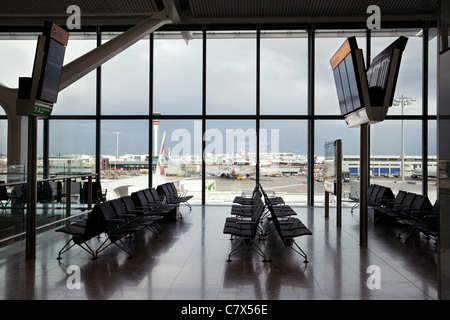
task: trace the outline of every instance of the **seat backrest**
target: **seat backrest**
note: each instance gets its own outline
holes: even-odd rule
[[[137,213],[136,210],[138,210],[134,202],[131,197],[132,196],[125,196],[120,198],[119,198],[122,202],[124,206],[125,210],[126,208],[127,213]]]
[[[131,194],[131,197],[136,207],[140,207],[144,206],[148,204],[148,201],[144,193],[143,193],[141,189],[140,191],[136,191]]]
[[[152,187],[152,188],[149,189],[150,192],[152,196],[156,203],[161,203],[163,200],[160,196],[156,189]]]
[[[374,196],[373,201],[376,204],[381,204],[382,199],[384,198],[384,194],[386,193],[387,188],[384,186],[380,186],[380,187],[376,195]]]
[[[104,232],[105,232],[105,228],[103,227],[105,226],[104,219],[100,211],[100,207],[98,205],[94,205],[93,209],[91,211],[88,215],[86,223],[85,235],[89,238],[95,237],[99,235]]]
[[[254,207],[253,217],[252,218],[253,224],[251,225],[252,229],[252,233],[251,235],[252,239],[255,237],[258,229],[258,225],[261,219],[262,215],[264,211],[264,205],[261,201],[261,204]]]
[[[374,202],[376,201],[376,196],[377,196],[379,191],[380,191],[381,186],[377,185],[375,185],[369,197],[368,196],[369,200],[369,201]]]
[[[252,198],[253,202],[260,200],[261,200],[262,194],[263,193],[259,190],[258,190],[253,194]]]
[[[403,190],[399,190],[396,196],[394,201],[394,205],[398,205],[402,203],[404,199],[407,194],[407,192]]]
[[[119,198],[116,199],[114,199],[108,202],[112,203],[111,204],[115,212],[118,216],[129,213],[124,205],[123,201]]]
[[[0,195],[0,200],[9,200],[9,195],[8,197],[7,189],[6,185],[1,185],[1,184],[2,184],[6,183],[4,181],[0,181]]]
[[[157,186],[156,189],[157,193],[159,194],[161,198],[164,198],[165,196],[164,191],[162,185],[163,184],[161,184]]]
[[[274,225],[281,239],[284,241],[284,236],[281,230],[281,226],[277,216],[271,203],[267,201],[267,197],[266,200],[266,205],[269,210],[271,216],[272,222]]]
[[[407,192],[407,193],[402,202],[400,206],[400,211],[403,208],[410,208],[416,196],[416,194],[411,192]]]
[[[60,202],[62,201],[63,187],[63,182],[61,181],[57,181],[56,184],[56,196],[55,200],[58,202]]]
[[[368,188],[368,196],[369,198],[372,193],[375,187],[375,186],[374,184],[370,184]]]
[[[416,195],[416,196],[411,206],[411,210],[415,210],[426,211],[431,210],[432,207],[430,202],[427,196],[421,195]]]
[[[169,186],[168,183],[162,185],[162,189],[164,193],[165,196],[168,197],[173,197],[173,195],[174,195]]]
[[[119,218],[114,210],[113,206],[111,205],[111,201],[108,201],[98,204],[101,213],[103,217],[104,221],[105,232],[107,233],[116,230],[126,223],[124,220],[120,221],[119,221],[118,217]],[[117,219],[115,220],[112,219]]]
[[[177,188],[173,182],[168,182],[170,183],[167,183],[168,188],[171,192],[173,194],[177,194],[178,192]]]
[[[143,193],[146,198],[148,203],[151,204],[156,204],[155,200],[150,190],[150,189],[147,188],[147,189],[142,190]]]
[[[390,201],[395,200],[395,195],[393,193],[392,189],[390,187],[386,187],[385,190],[384,195],[383,193],[382,201],[387,202],[385,201]]]
[[[98,201],[102,202],[106,201],[106,190],[103,190],[100,181],[93,181],[92,184],[92,196],[95,202],[99,202]]]
[[[256,214],[261,207],[264,211],[264,203],[261,198],[255,198],[252,204],[252,210],[253,216],[256,216]]]

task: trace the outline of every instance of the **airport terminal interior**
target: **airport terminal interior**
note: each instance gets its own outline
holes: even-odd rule
[[[448,108],[450,0],[367,1],[296,0],[270,1],[207,0],[53,1],[20,2],[3,0],[0,4],[0,294],[1,300],[446,300],[450,298],[450,259],[447,255],[449,207]]]

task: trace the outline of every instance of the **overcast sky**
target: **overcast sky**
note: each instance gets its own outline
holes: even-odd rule
[[[256,96],[256,39],[209,39],[207,46],[207,114],[255,114]],[[188,45],[182,40],[155,40],[154,101],[154,110],[163,114],[200,115],[202,102],[202,40],[192,40]],[[307,39],[261,39],[261,113],[269,115],[292,114],[294,110],[304,115],[307,111]],[[148,115],[149,61],[149,40],[139,42],[103,65],[102,70],[102,113],[109,115]],[[337,95],[329,60],[346,38],[316,38],[315,97],[316,114],[339,114]],[[102,121],[102,154],[115,154],[119,136],[119,153],[148,154],[148,121],[137,120],[117,121]],[[50,152],[56,154],[78,153],[95,154],[95,121],[52,121],[50,132],[51,138]],[[404,113],[410,115],[420,115],[422,107],[422,65],[422,38],[410,37],[403,57],[395,96],[409,96],[415,99],[412,105],[405,107]],[[19,77],[31,76],[36,40],[31,40],[0,41],[0,82],[7,86],[17,88]],[[268,152],[272,146],[275,151],[307,154],[307,124],[305,120],[286,120],[282,121],[261,121],[261,127],[267,135]],[[52,114],[59,115],[95,115],[95,71],[86,76],[60,93]],[[193,120],[161,120],[159,136],[166,131],[166,147],[183,153],[196,153],[201,147],[201,137],[196,130],[200,122]],[[359,128],[348,128],[343,120],[324,121],[316,121],[315,132],[315,153],[323,156],[323,146],[326,141],[342,139],[344,154],[359,154]],[[372,126],[371,154],[401,154],[401,121],[385,121]],[[207,124],[211,147],[216,138],[222,138],[224,151],[227,145],[227,131],[241,129],[251,136],[255,128],[255,121],[222,121],[210,120]],[[421,153],[421,121],[407,121],[404,128],[405,136],[405,154],[417,155]],[[64,64],[95,48],[95,40],[69,40]],[[435,59],[431,59],[429,66],[429,109],[432,114],[436,113],[435,90]],[[374,56],[397,38],[373,38],[372,51]],[[0,153],[6,153],[6,121],[0,121]],[[430,125],[430,154],[435,154],[435,123]],[[401,114],[400,106],[392,106],[388,114]],[[430,44],[430,58],[435,55],[435,39]],[[358,38],[359,47],[365,51],[365,39]],[[247,141],[246,150],[250,151],[254,142]]]

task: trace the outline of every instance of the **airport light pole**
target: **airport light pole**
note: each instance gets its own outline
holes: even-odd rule
[[[119,136],[120,132],[114,132],[116,135],[116,149],[115,166],[115,170],[117,173],[117,161],[119,153]]]
[[[154,112],[153,115],[153,119],[154,137],[154,155],[157,156],[159,155],[158,146],[158,132],[160,120],[158,119],[161,114],[162,113],[156,112]]]
[[[402,95],[401,96],[394,99],[393,104],[395,106],[401,106],[401,117],[402,115],[401,124],[401,180],[405,182],[404,167],[404,157],[405,159],[404,150],[404,121],[403,117],[404,113],[404,106],[409,105],[411,105],[413,101],[417,101],[416,100],[410,97],[406,97]]]

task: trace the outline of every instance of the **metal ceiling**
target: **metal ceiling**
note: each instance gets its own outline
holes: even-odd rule
[[[279,1],[267,0],[250,0],[246,1],[238,0],[189,0],[190,8],[194,17],[217,18],[225,17],[229,18],[238,17],[320,17],[357,16],[366,15],[366,10],[369,5],[379,5],[383,15],[415,15],[432,14],[437,12],[437,1],[387,0],[376,1],[352,0],[343,1],[331,0],[283,0]]]
[[[65,23],[70,14],[66,12],[68,7],[75,4],[81,8],[81,21],[83,25],[90,26],[135,25],[170,3],[175,8],[176,24],[219,24],[242,23],[273,23],[365,21],[369,15],[365,12],[369,5],[376,5],[380,7],[382,19],[389,21],[425,20],[435,19],[438,9],[438,0],[323,0],[125,0],[32,0],[23,1],[11,0],[0,0],[0,26],[39,26],[46,20],[51,20],[59,24]]]

